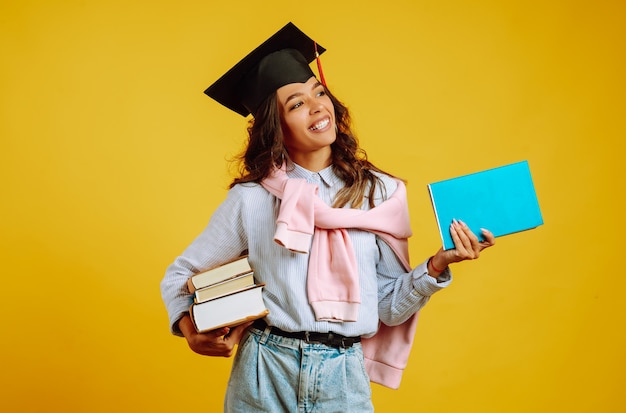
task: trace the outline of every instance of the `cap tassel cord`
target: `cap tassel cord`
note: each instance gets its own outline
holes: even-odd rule
[[[317,44],[318,43],[314,42],[315,56],[321,83],[326,87],[328,87],[327,86],[323,72],[322,67],[320,56],[317,49]]]

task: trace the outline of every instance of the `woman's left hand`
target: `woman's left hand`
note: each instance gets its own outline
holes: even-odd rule
[[[464,222],[460,221],[454,220],[450,227],[451,236],[455,245],[455,249],[446,250],[440,249],[432,259],[433,268],[445,268],[450,264],[461,261],[477,259],[483,250],[495,244],[495,237],[491,232],[485,229],[481,229],[482,233],[484,237],[484,241],[480,241],[478,238]]]

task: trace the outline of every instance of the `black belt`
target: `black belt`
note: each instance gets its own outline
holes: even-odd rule
[[[271,333],[279,336],[303,340],[308,343],[322,344],[337,348],[350,348],[352,345],[361,341],[361,337],[348,337],[338,334],[330,332],[326,333],[312,332],[290,332],[284,331],[276,327],[271,327]],[[268,326],[264,319],[257,319],[253,324],[254,327],[260,330],[265,330]]]

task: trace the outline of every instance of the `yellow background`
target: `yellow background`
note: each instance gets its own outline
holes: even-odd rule
[[[224,196],[229,177],[226,159],[240,149],[246,121],[204,96],[201,92],[233,63],[289,20],[329,49],[322,59],[329,86],[352,110],[361,142],[374,163],[408,180],[413,230],[411,249],[414,265],[433,253],[440,245],[425,186],[433,181],[525,159],[530,163],[545,221],[540,228],[502,239],[478,261],[456,265],[454,285],[435,296],[422,313],[415,346],[399,391],[373,386],[377,412],[626,412],[626,342],[623,258],[624,218],[624,126],[626,5],[621,0],[576,1],[564,0],[390,1],[366,3],[361,1],[253,2],[84,0],[54,1],[4,0],[0,5],[0,125],[2,316],[0,411],[121,412],[220,411],[231,359],[205,358],[190,352],[184,340],[170,336],[158,286],[165,269],[203,227]]]

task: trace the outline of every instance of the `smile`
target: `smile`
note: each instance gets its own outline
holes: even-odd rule
[[[331,119],[327,118],[316,123],[308,129],[311,131],[314,131],[322,129],[328,126],[330,122],[330,120]]]

